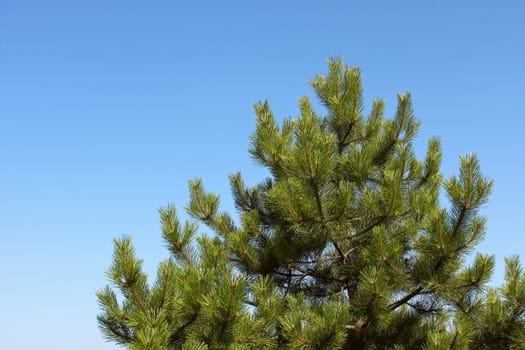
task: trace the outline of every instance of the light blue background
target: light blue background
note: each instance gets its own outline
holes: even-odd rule
[[[485,174],[496,180],[495,192],[483,213],[489,217],[487,238],[478,250],[497,255],[496,284],[502,281],[504,255],[524,254],[525,187],[523,183],[524,165],[525,6],[522,1],[193,1],[189,6],[180,1],[0,1],[0,277],[0,333],[2,349],[117,349],[116,345],[104,343],[96,324],[97,306],[94,292],[105,285],[104,271],[111,261],[112,237],[131,234],[147,272],[154,273],[157,263],[167,255],[160,238],[157,208],[173,202],[181,209],[187,202],[186,180],[201,175],[208,189],[222,194],[224,209],[232,210],[226,174],[241,170],[250,184],[262,179],[265,174],[248,156],[249,135],[254,131],[253,102],[268,98],[278,117],[297,115],[297,97],[313,94],[306,81],[325,70],[328,55],[343,55],[347,64],[362,66],[367,106],[375,96],[385,97],[391,116],[397,92],[412,91],[417,116],[423,121],[416,151],[422,156],[428,137],[438,135],[443,139],[443,172],[448,176],[457,170],[459,155],[477,151]]]

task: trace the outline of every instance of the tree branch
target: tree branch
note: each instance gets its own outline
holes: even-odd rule
[[[420,286],[408,294],[404,297],[397,301],[387,306],[392,311],[398,308],[400,306],[406,303],[414,297],[418,295],[424,288]]]

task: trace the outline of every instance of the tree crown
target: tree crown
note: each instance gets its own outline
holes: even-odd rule
[[[220,211],[219,197],[205,190],[201,179],[189,181],[190,200],[186,210],[193,220],[181,224],[172,205],[160,210],[163,237],[171,257],[160,264],[155,283],[150,287],[128,237],[115,240],[114,261],[107,273],[112,285],[98,292],[102,313],[99,317],[101,329],[107,338],[132,349],[439,349],[493,349],[522,348],[525,343],[525,329],[523,324],[525,276],[517,258],[507,259],[506,284],[500,288],[487,288],[494,265],[493,256],[477,254],[470,266],[464,261],[484,236],[486,219],[479,215],[479,209],[488,199],[494,183],[483,176],[476,155],[461,156],[458,175],[445,180],[440,172],[441,151],[439,138],[430,138],[425,158],[418,160],[412,146],[420,124],[414,115],[410,93],[399,94],[394,118],[385,118],[385,101],[375,99],[368,117],[363,115],[364,105],[360,69],[345,66],[341,59],[328,61],[328,74],[316,76],[310,83],[327,113],[319,116],[306,97],[299,100],[300,115],[278,125],[267,101],[255,105],[256,126],[249,151],[258,164],[268,169],[270,176],[259,184],[247,187],[240,173],[230,175],[231,187],[239,219],[237,224],[230,214]],[[197,223],[203,223],[214,231],[214,236],[199,235]],[[438,198],[443,189],[451,202],[448,208],[441,207]],[[123,298],[119,303],[115,286]]]

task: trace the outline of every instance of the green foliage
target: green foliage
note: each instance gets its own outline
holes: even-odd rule
[[[255,186],[247,186],[240,173],[230,175],[231,188],[239,216],[237,221],[220,209],[219,196],[206,191],[200,179],[190,180],[190,200],[186,209],[192,220],[180,224],[173,206],[160,210],[162,235],[171,256],[159,265],[156,279],[150,287],[129,238],[116,239],[113,262],[106,274],[111,284],[97,293],[102,312],[99,316],[100,327],[107,339],[132,349],[525,349],[525,275],[517,257],[507,259],[506,282],[501,288],[487,288],[494,266],[494,257],[478,254],[469,266],[465,262],[485,233],[485,219],[479,215],[479,208],[487,202],[493,183],[482,175],[476,155],[461,157],[458,175],[445,180],[440,172],[441,150],[439,138],[430,139],[424,160],[416,159],[412,145],[420,124],[414,115],[410,93],[399,94],[394,118],[385,118],[385,101],[374,100],[369,114],[365,117],[360,70],[345,66],[341,60],[329,60],[329,74],[316,76],[310,83],[326,111],[325,117],[316,113],[307,97],[299,99],[300,115],[278,124],[267,102],[255,104],[256,128],[249,151],[255,161],[267,169],[270,176]],[[210,237],[198,233],[198,222],[207,225],[216,233]],[[439,195],[443,188],[451,204],[445,208],[440,206]]]

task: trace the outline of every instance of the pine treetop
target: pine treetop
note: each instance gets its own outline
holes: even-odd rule
[[[439,138],[429,139],[425,159],[418,160],[412,148],[420,123],[415,117],[410,93],[397,94],[397,111],[392,118],[385,118],[385,101],[374,99],[369,115],[365,116],[360,68],[346,66],[339,58],[328,60],[328,74],[316,76],[310,83],[327,114],[318,115],[307,96],[299,100],[299,117],[284,120],[278,125],[267,101],[255,104],[256,129],[251,138],[250,154],[257,163],[268,169],[270,176],[259,184],[247,186],[240,173],[229,176],[238,219],[221,210],[219,197],[205,190],[201,179],[189,181],[190,200],[186,210],[192,219],[182,225],[173,206],[160,210],[163,237],[171,257],[159,265],[156,282],[150,287],[128,237],[115,241],[114,261],[107,274],[112,284],[97,293],[102,311],[98,321],[107,338],[131,349],[491,349],[524,348],[525,332],[523,321],[525,276],[517,258],[507,259],[506,285],[496,289],[487,287],[494,265],[494,257],[478,254],[469,266],[465,262],[485,233],[486,219],[479,214],[480,207],[487,202],[494,183],[483,176],[475,154],[461,157],[458,175],[445,180],[440,172],[441,150]],[[198,234],[198,222],[209,226],[216,235],[210,237]],[[443,208],[438,201],[441,189],[447,194],[449,205]],[[118,301],[115,289],[123,296],[123,302]]]

